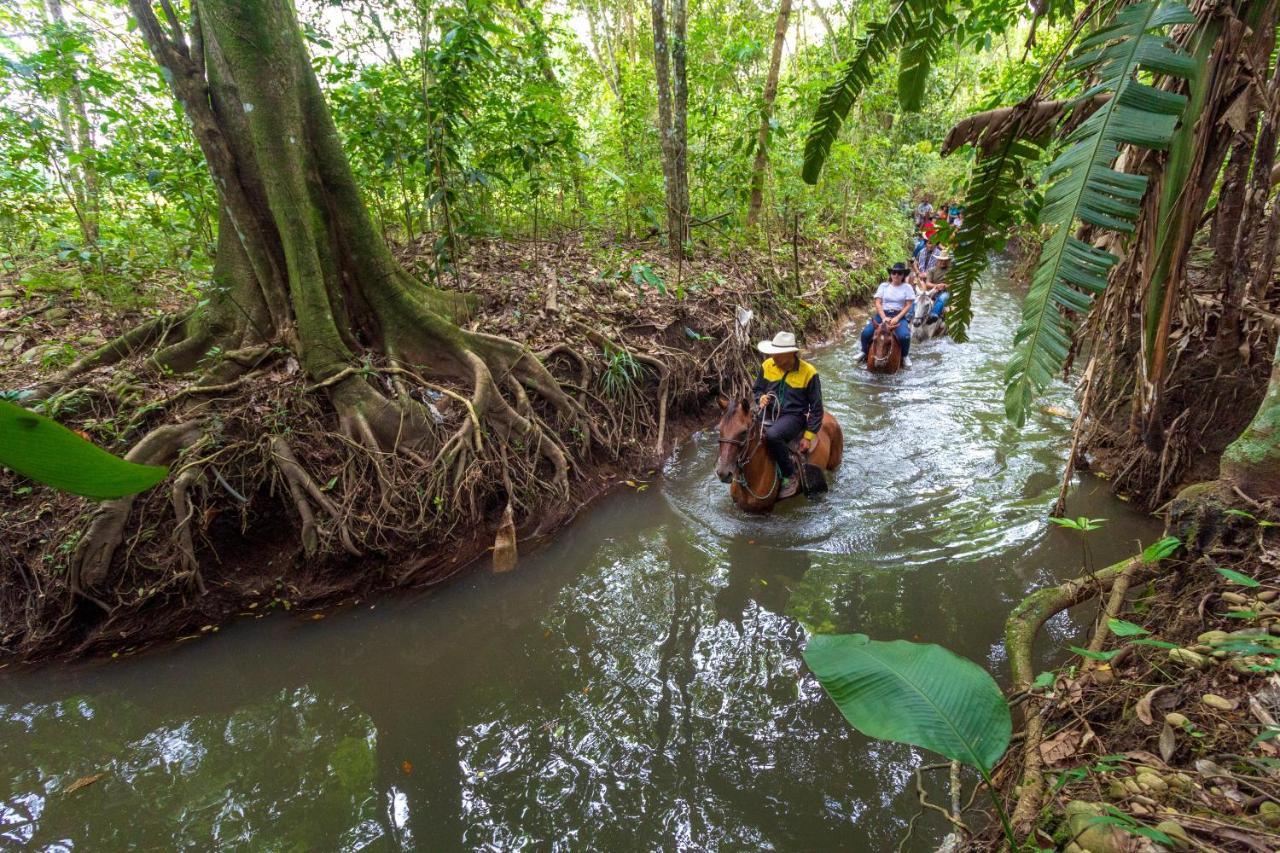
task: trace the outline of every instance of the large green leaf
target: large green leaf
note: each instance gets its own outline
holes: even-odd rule
[[[1074,317],[1088,312],[1094,295],[1105,289],[1108,271],[1118,258],[1073,236],[1079,222],[1123,233],[1133,231],[1148,178],[1112,169],[1122,145],[1167,149],[1187,99],[1138,81],[1139,71],[1185,79],[1196,72],[1196,60],[1160,32],[1177,24],[1195,23],[1196,17],[1176,0],[1147,0],[1120,9],[1111,21],[1081,43],[1079,53],[1066,66],[1096,82],[1080,96],[1081,105],[1103,92],[1113,95],[1065,138],[1065,149],[1048,168],[1043,179],[1051,182],[1040,211],[1040,224],[1052,231],[1042,248],[1015,337],[1015,352],[1006,370],[1006,413],[1021,426],[1034,397],[1064,367],[1074,329]]]
[[[29,478],[67,492],[97,499],[112,499],[147,490],[165,478],[168,472],[167,467],[136,464],[117,457],[97,447],[51,419],[0,399],[0,465]]]
[[[811,635],[803,655],[811,670],[851,724],[869,736],[916,745],[988,772],[1008,748],[1012,729],[1009,708],[999,688],[987,672],[975,664],[937,645],[895,641],[872,641],[865,635],[817,635]]]

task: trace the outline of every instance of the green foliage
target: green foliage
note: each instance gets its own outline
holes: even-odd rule
[[[1241,586],[1249,588],[1256,588],[1262,585],[1255,579],[1235,570],[1224,567],[1215,567],[1215,571],[1232,583]]]
[[[599,379],[602,388],[608,397],[617,398],[622,397],[628,390],[636,385],[641,373],[641,367],[631,354],[624,350],[614,350],[606,347],[605,354],[607,364]]]
[[[32,479],[65,491],[91,498],[112,499],[149,489],[167,476],[168,470],[162,466],[138,465],[103,451],[75,433],[48,418],[4,400],[0,400],[0,464]]]
[[[904,44],[923,18],[932,23],[934,16],[923,14],[929,6],[928,0],[898,0],[884,21],[872,24],[853,55],[842,68],[836,81],[824,91],[816,109],[805,149],[803,177],[808,184],[816,183],[833,144],[853,104],[873,80],[876,65],[884,61],[893,50]],[[913,83],[907,86],[914,97],[920,84]],[[914,59],[922,58],[923,50],[917,47]],[[921,37],[916,37],[909,44],[918,45]]]
[[[1088,532],[1099,529],[1106,519],[1098,518],[1091,519],[1086,517],[1079,517],[1075,519],[1051,517],[1050,522],[1064,528],[1075,530],[1081,532]]]
[[[987,773],[1007,750],[1012,730],[1009,709],[998,686],[987,672],[975,664],[939,646],[898,641],[872,641],[865,635],[817,635],[811,635],[803,658],[851,725],[869,736],[919,745]]]
[[[1029,181],[1029,171],[1043,152],[1036,146],[1010,132],[992,152],[979,157],[969,184],[963,225],[954,239],[954,259],[948,289],[951,294],[947,315],[948,333],[959,342],[967,341],[967,328],[972,319],[972,289],[987,266],[990,255],[1004,248],[1007,236],[1015,224],[1026,219],[1029,206],[1038,208],[1038,199],[1030,198],[1020,206],[1018,201]]]
[[[547,236],[561,229],[595,228],[635,239],[665,221],[650,32],[634,9],[608,0],[590,0],[570,11],[535,0],[449,0],[434,4],[390,0],[377,4],[347,4],[338,16],[318,2],[298,7],[308,50],[356,178],[378,228],[392,241],[415,241],[435,252],[418,273],[450,283],[461,253],[474,238]],[[68,28],[45,26],[41,0],[17,0],[0,10],[0,280],[26,290],[93,292],[114,303],[138,308],[174,298],[163,289],[180,289],[199,299],[209,276],[219,208],[201,153],[120,0],[67,8]],[[995,60],[957,52],[954,37],[929,38],[918,28],[886,50],[901,55],[916,113],[897,117],[896,79],[868,67],[859,113],[842,118],[843,136],[829,146],[824,187],[810,190],[800,176],[807,124],[840,40],[801,39],[783,63],[773,117],[763,221],[773,231],[799,221],[804,239],[830,236],[871,249],[881,259],[901,257],[909,230],[899,206],[921,187],[941,193],[964,177],[965,165],[940,158],[936,142],[974,97],[978,68]],[[695,219],[718,218],[695,233],[729,251],[740,243],[776,5],[691,8],[688,36],[690,189]],[[68,142],[60,122],[61,105],[74,80],[82,89],[93,134],[92,161],[99,178],[99,235],[91,242],[81,234],[75,181],[85,158]],[[884,12],[882,1],[863,0],[829,15],[867,21]],[[946,4],[915,0],[932,33],[954,14]],[[174,11],[186,27],[190,6],[178,3]],[[642,290],[665,287],[644,277]]]
[[[1168,146],[1186,98],[1138,81],[1139,71],[1187,78],[1197,71],[1193,58],[1163,35],[1173,25],[1195,23],[1195,17],[1183,4],[1169,0],[1149,0],[1121,8],[1110,22],[1081,43],[1080,51],[1067,67],[1097,80],[1079,98],[1081,105],[1099,94],[1109,99],[1064,139],[1065,148],[1045,172],[1044,180],[1051,181],[1038,222],[1049,231],[1023,307],[1022,321],[1015,337],[1016,351],[1006,370],[1006,413],[1016,424],[1023,424],[1035,394],[1042,390],[1062,368],[1068,356],[1074,316],[1088,312],[1093,295],[1105,289],[1107,273],[1118,257],[1073,236],[1078,221],[1106,230],[1132,231],[1147,184],[1146,175],[1128,174],[1113,169],[1121,144],[1160,149]]]
[[[1144,562],[1151,563],[1158,562],[1170,556],[1178,550],[1182,544],[1178,537],[1167,536],[1146,547],[1141,554]]]

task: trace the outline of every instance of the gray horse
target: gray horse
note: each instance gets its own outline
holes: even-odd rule
[[[912,340],[914,344],[925,341],[944,333],[946,324],[940,318],[932,317],[931,313],[934,302],[933,298],[927,294],[923,288],[917,288],[912,315]]]

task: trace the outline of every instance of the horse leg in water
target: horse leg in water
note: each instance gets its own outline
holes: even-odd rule
[[[843,447],[843,437],[841,429],[835,418],[829,413],[824,413],[824,417],[809,453],[801,460],[803,464],[802,476],[806,495],[818,494],[827,491],[827,483],[823,471],[832,471],[838,468],[842,461]]]

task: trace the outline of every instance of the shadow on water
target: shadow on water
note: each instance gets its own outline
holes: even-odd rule
[[[508,576],[475,575],[425,598],[365,604],[316,622],[283,616],[235,625],[215,637],[127,660],[0,677],[0,846],[39,849],[207,848],[302,849],[893,849],[916,810],[912,773],[928,757],[906,746],[868,740],[850,730],[801,664],[805,627],[939,642],[1003,674],[1002,619],[1026,591],[1078,573],[1084,558],[1080,535],[1046,525],[1070,425],[1040,414],[1020,433],[1003,420],[999,381],[1011,338],[1012,293],[999,283],[980,292],[971,344],[931,341],[913,353],[914,368],[890,378],[855,370],[856,336],[818,355],[828,404],[845,427],[847,462],[821,500],[792,502],[767,518],[744,517],[712,474],[715,436],[702,434],[681,447],[652,489],[615,493]],[[1095,565],[1120,559],[1157,535],[1157,527],[1086,479],[1072,493],[1070,513],[1110,519],[1088,542]],[[946,829],[932,818],[918,824],[910,847],[926,850]],[[1064,616],[1050,624],[1046,655],[1080,630]],[[1069,404],[1068,389],[1055,386],[1045,402]],[[69,794],[73,781],[96,774],[99,780]]]

